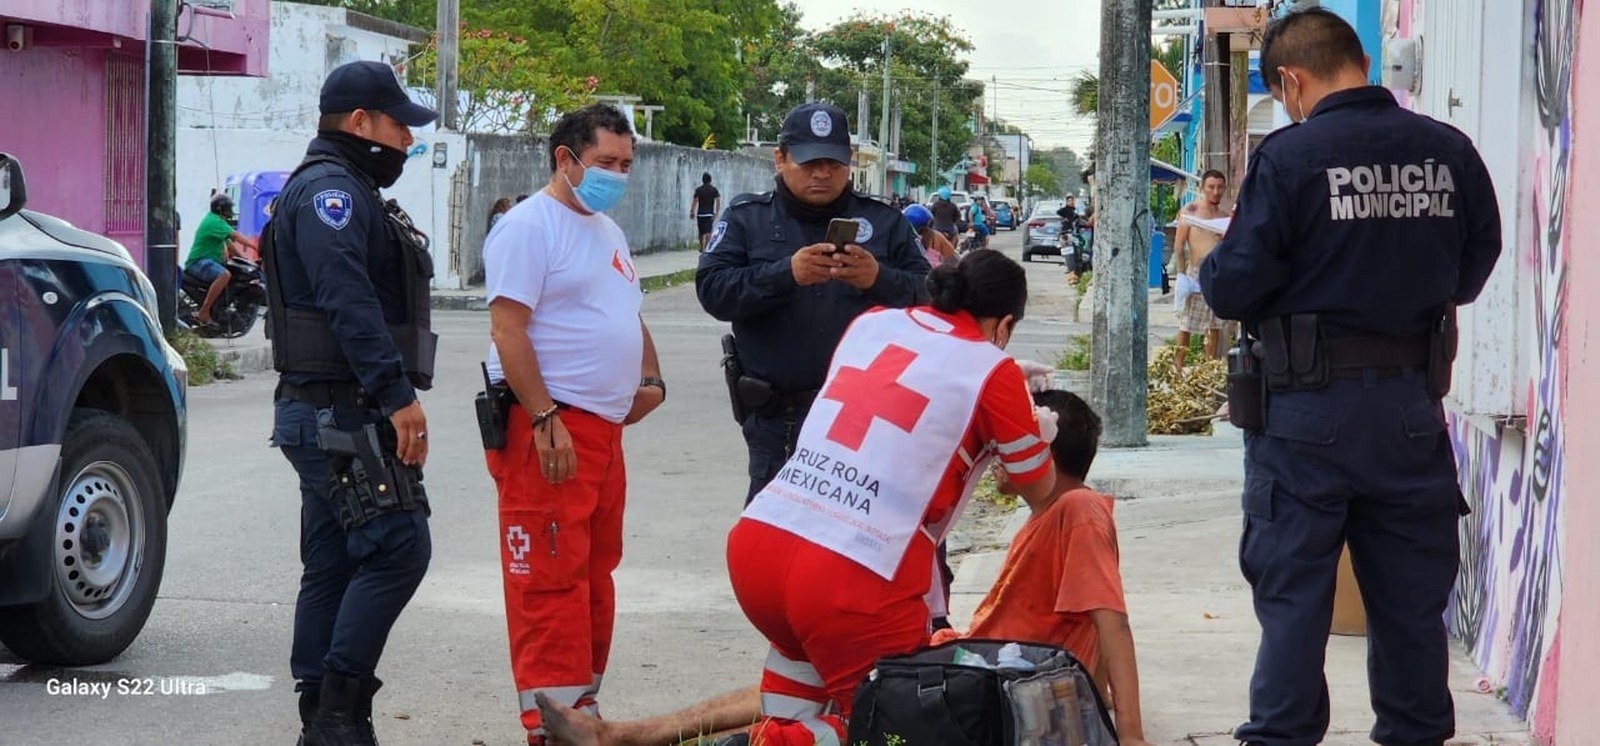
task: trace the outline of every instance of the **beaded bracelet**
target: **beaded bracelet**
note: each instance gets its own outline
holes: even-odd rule
[[[532,425],[534,429],[538,429],[553,417],[559,414],[559,405],[554,404],[547,409],[532,416]]]

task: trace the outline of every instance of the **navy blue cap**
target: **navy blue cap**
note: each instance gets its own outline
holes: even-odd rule
[[[851,140],[849,124],[842,109],[825,103],[806,103],[793,108],[785,117],[778,143],[787,147],[790,159],[799,163],[825,158],[847,164],[851,163]]]
[[[411,101],[390,65],[376,61],[358,61],[341,65],[330,72],[321,89],[319,107],[321,114],[347,113],[357,109],[381,111],[408,126],[415,127],[426,125],[437,119],[439,113]]]

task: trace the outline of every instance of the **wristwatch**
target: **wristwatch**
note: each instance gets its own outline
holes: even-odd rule
[[[659,377],[647,376],[640,379],[639,387],[652,386],[659,388],[662,393],[664,402],[666,396],[667,388],[664,380]]]

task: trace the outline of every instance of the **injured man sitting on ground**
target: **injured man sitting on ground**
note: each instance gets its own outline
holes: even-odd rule
[[[1054,499],[1033,507],[1033,515],[1015,537],[998,579],[976,611],[970,626],[964,633],[944,629],[933,636],[934,645],[965,637],[1033,642],[1065,647],[1085,664],[1110,705],[1121,744],[1144,744],[1135,649],[1124,602],[1112,499],[1083,485],[1097,451],[1101,420],[1081,398],[1069,392],[1052,390],[1034,394],[1035,402],[1058,414],[1058,432],[1050,447],[1056,472]],[[605,721],[540,700],[544,720],[554,743],[575,746],[696,743],[695,734],[709,734],[707,742],[722,746],[762,745],[761,734],[748,732],[761,715],[759,688],[754,686],[725,694],[671,714],[635,721]]]

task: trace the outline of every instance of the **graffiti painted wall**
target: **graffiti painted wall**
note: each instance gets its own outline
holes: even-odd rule
[[[1525,45],[1513,52],[1519,59],[1497,59],[1457,53],[1482,41],[1428,33],[1449,28],[1447,17],[1465,7],[1456,0],[1415,0],[1392,4],[1401,16],[1400,35],[1421,34],[1436,76],[1442,67],[1457,80],[1476,80],[1478,90],[1453,88],[1447,97],[1476,96],[1480,110],[1517,104],[1522,112],[1516,133],[1462,126],[1478,139],[1518,137],[1517,178],[1496,178],[1500,201],[1512,200],[1502,265],[1509,262],[1512,281],[1489,291],[1513,296],[1488,300],[1516,309],[1511,349],[1520,359],[1520,379],[1512,382],[1515,400],[1502,411],[1452,415],[1451,425],[1463,492],[1473,511],[1462,523],[1462,566],[1448,622],[1511,709],[1528,720],[1536,737],[1547,742],[1554,736],[1563,580],[1566,409],[1568,282],[1572,234],[1568,175],[1574,136],[1573,110],[1577,35],[1583,0],[1530,0],[1522,4]],[[1485,73],[1521,69],[1532,90],[1503,85],[1504,77]],[[1468,359],[1467,366],[1504,365],[1504,361]],[[1481,371],[1457,370],[1458,379]],[[1420,110],[1443,119],[1449,114],[1424,110]],[[1481,0],[1485,9],[1498,0]]]

